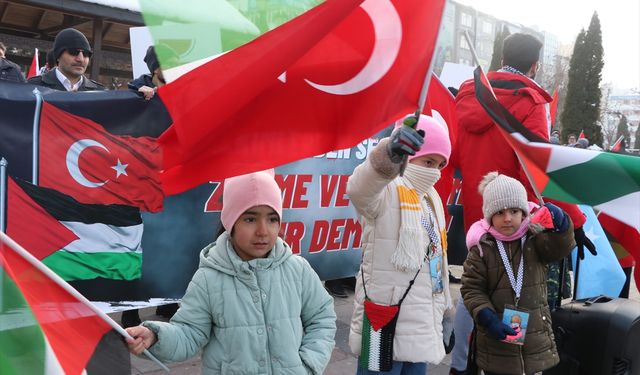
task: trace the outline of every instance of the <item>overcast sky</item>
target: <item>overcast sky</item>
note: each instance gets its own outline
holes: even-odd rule
[[[530,1],[514,0],[510,1],[498,0],[455,0],[462,4],[470,5],[478,10],[504,20],[529,26],[537,25],[541,31],[547,31],[556,35],[563,44],[570,44],[574,42],[577,35],[581,28],[587,29],[594,11],[597,11],[601,24],[604,52],[603,83],[612,82],[615,88],[640,88],[640,0],[544,0]]]

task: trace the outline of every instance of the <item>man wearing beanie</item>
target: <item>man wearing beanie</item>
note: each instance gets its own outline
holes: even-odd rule
[[[28,83],[62,91],[85,91],[106,90],[103,85],[84,76],[92,54],[92,50],[87,39],[82,33],[70,27],[59,32],[54,40],[53,53],[57,66],[44,75],[36,76],[28,80]]]

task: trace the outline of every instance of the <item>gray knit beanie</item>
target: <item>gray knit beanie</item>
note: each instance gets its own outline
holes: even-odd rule
[[[501,210],[511,208],[518,208],[522,210],[525,216],[529,216],[529,210],[528,206],[527,193],[522,183],[515,179],[494,171],[484,176],[480,183],[478,188],[479,192],[483,197],[483,206],[482,208],[484,217],[489,223],[494,214]]]

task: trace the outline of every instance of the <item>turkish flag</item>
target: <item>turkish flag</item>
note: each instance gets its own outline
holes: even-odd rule
[[[367,0],[358,8],[359,0],[328,0],[302,15],[243,46],[207,63],[159,89],[159,94],[172,116],[175,124],[160,137],[164,155],[163,187],[168,194],[175,194],[209,181],[269,168],[334,150],[351,147],[418,107],[418,98],[433,53],[444,5],[443,0]]]
[[[54,252],[62,248],[78,238],[75,234],[53,217],[44,209],[33,200],[13,179],[13,177],[8,177],[8,184],[7,213],[7,234],[27,250],[38,259],[43,259]]]
[[[68,113],[44,101],[42,108],[40,123],[39,186],[51,188],[71,196],[81,203],[94,204],[120,204],[139,207],[142,211],[157,212],[162,210],[164,196],[160,184],[158,175],[162,159],[161,150],[155,138],[147,137],[117,136],[109,133],[100,125],[88,119]]]

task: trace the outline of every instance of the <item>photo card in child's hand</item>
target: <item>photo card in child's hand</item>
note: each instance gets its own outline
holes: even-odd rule
[[[510,305],[506,305],[503,314],[503,319],[502,321],[516,331],[516,335],[509,335],[502,341],[507,343],[519,345],[524,345],[525,336],[528,324],[529,312],[523,309],[515,307]]]

